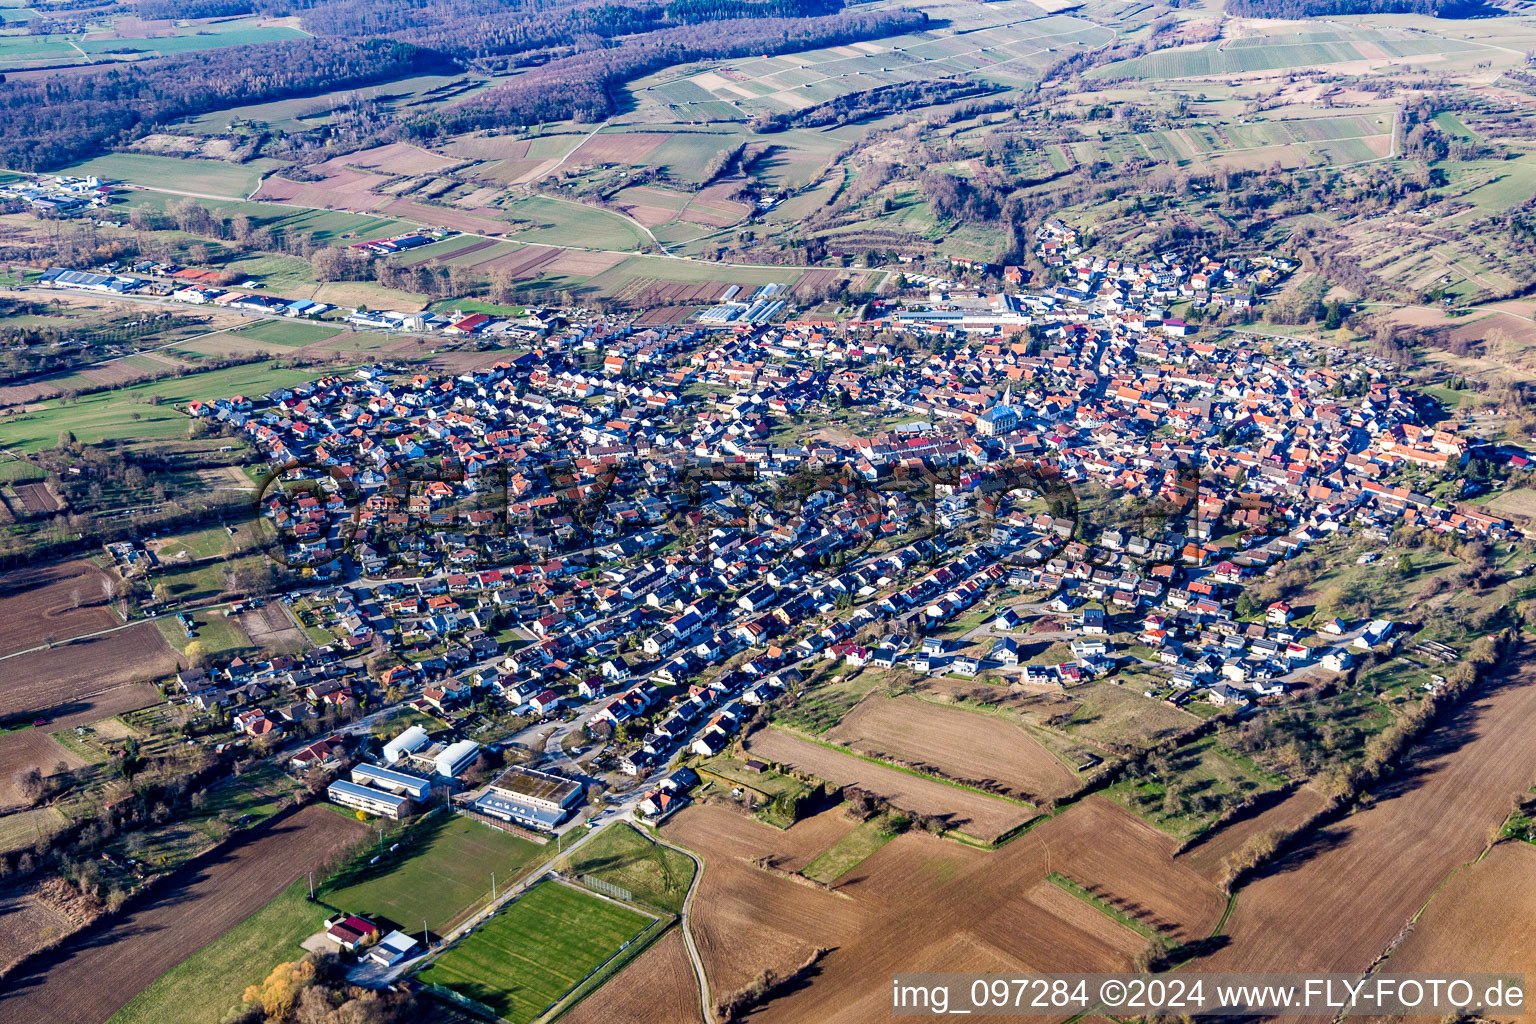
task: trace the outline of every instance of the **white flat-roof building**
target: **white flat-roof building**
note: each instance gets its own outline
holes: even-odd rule
[[[366,959],[385,967],[391,967],[411,957],[421,949],[420,944],[413,938],[398,929],[381,938],[366,954]]]
[[[470,806],[480,813],[531,828],[546,831],[552,830],[569,816],[571,806],[580,800],[583,790],[578,783],[531,769],[514,766],[510,767],[494,780]]]
[[[455,778],[474,763],[479,755],[479,745],[472,740],[460,740],[447,747],[435,759],[436,770],[439,775],[449,778]]]
[[[389,764],[395,764],[406,756],[430,742],[428,735],[420,726],[411,726],[405,730],[383,747],[383,754],[385,761]]]

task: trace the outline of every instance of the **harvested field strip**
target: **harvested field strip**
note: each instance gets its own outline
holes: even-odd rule
[[[867,756],[911,766],[928,774],[964,783],[979,789],[1025,800],[1055,799],[1075,789],[1078,781],[1058,759],[1021,728],[1000,717],[937,705],[912,697],[890,698],[878,693],[861,701],[838,725],[826,734],[828,740]]]
[[[560,254],[560,249],[537,246],[526,246],[513,252],[500,255],[485,261],[468,264],[472,268],[485,268],[493,271],[506,273],[516,277],[529,277],[536,276],[533,272],[542,266],[555,260]]]
[[[846,875],[893,838],[895,834],[887,821],[878,818],[862,823],[799,872],[811,880],[829,884]]]
[[[453,250],[432,256],[430,260],[446,262],[461,259],[472,254],[477,253],[498,244],[495,239],[481,239],[471,244],[460,247]],[[410,265],[414,265],[417,261],[409,260],[403,261]]]
[[[698,988],[680,928],[673,928],[608,983],[560,1019],[568,1024],[702,1024]]]
[[[1157,937],[1158,932],[1106,900],[1058,872],[1053,872],[1046,877],[1050,883],[1120,924],[1150,939]]]
[[[364,827],[326,809],[313,806],[242,835],[215,854],[163,880],[153,895],[124,917],[105,927],[88,930],[28,964],[0,990],[0,1016],[10,1024],[55,1024],[64,1005],[80,1020],[104,1021],[173,966],[250,915],[337,848],[363,835]]]
[[[1207,970],[1362,970],[1380,954],[1452,871],[1476,857],[1485,844],[1488,830],[1503,821],[1513,795],[1524,791],[1536,774],[1536,748],[1528,740],[1536,726],[1536,693],[1525,647],[1511,655],[1503,672],[1478,687],[1471,699],[1435,726],[1424,741],[1406,754],[1403,768],[1374,791],[1374,804],[1318,831],[1266,874],[1242,888],[1227,931],[1231,944],[1201,964]]]
[[[771,728],[755,733],[749,742],[753,755],[783,763],[837,785],[860,787],[890,801],[893,806],[912,813],[938,817],[949,828],[989,843],[1036,817],[1033,807],[886,765],[872,763],[855,755]]]

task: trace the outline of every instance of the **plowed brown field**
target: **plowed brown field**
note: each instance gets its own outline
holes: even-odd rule
[[[746,744],[756,757],[786,764],[840,786],[857,786],[882,797],[904,811],[940,817],[950,827],[984,841],[991,841],[1035,816],[1033,808],[1018,803],[970,791],[915,774],[872,763],[771,728],[757,731]]]
[[[829,741],[848,746],[859,753],[916,767],[987,790],[997,787],[1017,798],[1038,801],[1057,798],[1075,788],[1076,778],[1059,760],[1016,725],[995,716],[939,706],[908,696],[891,699],[877,692],[863,699],[826,737]]]
[[[0,735],[0,811],[13,808],[25,802],[15,782],[17,774],[31,768],[37,768],[45,775],[51,775],[60,763],[71,769],[84,765],[86,761],[53,739],[49,733],[48,728],[31,728]]]
[[[1536,976],[1536,931],[1529,923],[1536,918],[1536,847],[1521,842],[1507,842],[1494,847],[1484,859],[1459,871],[1435,896],[1415,926],[1382,968],[1389,973],[1430,975],[1466,972],[1523,973],[1529,979]]]
[[[1536,686],[1522,650],[1511,664],[1407,754],[1405,767],[1377,791],[1375,804],[1321,830],[1306,844],[1242,890],[1228,928],[1231,944],[1203,963],[1205,969],[1235,971],[1363,970],[1377,957],[1452,871],[1479,856],[1490,828],[1504,819],[1513,795],[1524,791],[1536,774]]]
[[[697,982],[686,952],[681,929],[675,926],[609,983],[581,1003],[562,1019],[570,1024],[699,1024],[702,1020]]]
[[[900,835],[863,861],[833,896],[752,867],[754,857],[801,857],[810,846],[799,825],[781,833],[719,805],[691,806],[662,828],[665,838],[698,851],[706,862],[691,921],[715,998],[737,989],[764,967],[793,968],[817,945],[831,949],[808,984],[772,1001],[752,1018],[762,1024],[860,1024],[889,1016],[889,980],[894,973],[913,971],[1084,971],[1125,969],[1143,943],[1138,935],[1045,881],[1048,872],[1060,871],[1165,930],[1173,943],[1210,934],[1225,904],[1219,890],[1171,858],[1175,842],[1108,801],[1094,798],[1078,804],[996,851],[983,851],[916,832]]]
[[[175,672],[178,659],[153,623],[145,622],[132,627],[48,649],[18,655],[0,662],[0,721],[14,715],[48,710],[50,719],[92,711],[95,698],[124,683],[149,681]]]
[[[119,620],[104,602],[111,577],[86,559],[43,566],[22,568],[0,574],[0,656],[44,644],[48,638],[61,640],[118,625]]]
[[[0,1019],[10,1024],[57,1024],[61,1019],[104,1022],[126,1002],[176,964],[253,913],[302,874],[322,862],[329,853],[363,834],[366,827],[321,807],[309,807],[270,826],[256,829],[217,855],[166,881],[157,895],[123,918],[85,931],[31,963],[0,986]]]

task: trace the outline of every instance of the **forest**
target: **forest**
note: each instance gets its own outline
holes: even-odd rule
[[[79,160],[131,139],[166,121],[224,107],[378,83],[441,68],[447,63],[440,55],[401,43],[379,40],[363,42],[299,40],[262,45],[214,50],[176,60],[113,67],[102,72],[22,79],[14,77],[0,86],[0,165],[21,170],[42,170]]]
[[[1297,19],[1349,15],[1389,13],[1396,14],[1417,14],[1435,16],[1465,16],[1459,12],[1469,5],[1461,0],[1227,0],[1225,10],[1230,14],[1238,16],[1283,19]]]
[[[420,138],[458,130],[572,118],[595,122],[615,112],[618,87],[628,79],[678,62],[843,44],[915,28],[927,20],[917,12],[842,13],[842,0],[672,0],[668,3],[572,3],[562,0],[321,0],[312,3],[235,0],[147,0],[138,10],[142,17],[191,18],[237,15],[256,9],[271,15],[296,13],[315,38],[228,48],[44,78],[0,78],[0,165],[34,171],[54,168],[128,143],[168,122],[236,105],[322,94],[428,73],[452,73],[471,66],[490,73],[525,70],[475,100],[410,125],[405,133]]]

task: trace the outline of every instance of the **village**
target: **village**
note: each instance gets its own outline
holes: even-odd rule
[[[1525,541],[1520,525],[1456,497],[1472,463],[1523,470],[1529,457],[1452,419],[1390,361],[1301,338],[1202,324],[1209,314],[1250,314],[1296,267],[1285,259],[1161,258],[1124,262],[1081,254],[1072,231],[1048,220],[1035,243],[1051,277],[1032,284],[1023,269],[954,262],[955,279],[915,275],[842,317],[801,309],[768,285],[740,300],[730,291],[682,322],[641,323],[634,314],[533,306],[517,317],[336,310],[200,281],[187,267],[52,269],[42,284],[290,318],[341,318],[356,329],[442,333],[474,340],[476,361],[450,371],[383,356],[268,390],[202,395],[177,406],[194,432],[247,455],[257,489],[244,518],[221,517],[221,531],[254,531],[276,576],[236,601],[179,601],[156,582],[172,568],[159,541],[132,538],[105,546],[140,619],[172,623],[189,661],[160,690],[219,755],[262,765],[380,832],[371,888],[326,882],[333,914],[313,941],[346,954],[352,980],[375,988],[431,973],[503,907],[572,877],[570,849],[674,822],[686,807],[733,805],[780,829],[819,809],[817,792],[884,809],[877,816],[992,849],[1038,821],[1060,794],[1103,787],[1111,759],[1142,747],[1165,720],[1193,747],[1284,716],[1387,666],[1395,685],[1379,699],[1408,704],[1440,694],[1473,641],[1352,599],[1320,599],[1317,575],[1339,563],[1407,576],[1393,539],[1432,536],[1470,549]],[[1038,716],[1056,761],[1010,787],[845,739],[826,725],[855,720],[871,694]],[[526,881],[421,929],[395,908],[410,895],[388,878],[440,853],[415,835],[521,845]],[[1222,790],[1180,798],[1132,774],[1121,798],[1137,813],[1208,829],[1281,782],[1237,753],[1218,754],[1237,774]],[[961,812],[850,776],[835,758],[849,755],[983,793]],[[275,620],[305,639],[299,650],[192,653],[222,614]],[[1126,733],[1081,740],[1051,708],[1103,702],[1109,690]],[[150,865],[131,856],[113,866],[148,877]]]
[[[1289,682],[1308,672],[1345,673],[1362,653],[1416,644],[1401,623],[1321,617],[1299,624],[1283,599],[1254,606],[1244,592],[1317,543],[1354,532],[1385,537],[1398,525],[1494,541],[1511,535],[1508,521],[1393,484],[1403,470],[1454,473],[1477,442],[1430,424],[1426,402],[1367,360],[1335,368],[1301,342],[1267,353],[1233,340],[1196,340],[1147,312],[1163,287],[1235,276],[1208,259],[1194,273],[1080,260],[1068,270],[1084,287],[1024,298],[1029,340],[1001,325],[924,350],[814,323],[653,329],[575,317],[515,357],[451,377],[375,365],[259,396],[214,396],[188,404],[187,414],[249,441],[278,472],[259,506],[282,560],[316,582],[285,596],[303,622],[336,638],[297,665],[218,665],[181,682],[199,708],[226,703],[249,736],[284,728],[292,700],[379,708],[404,703],[463,739],[409,750],[423,782],[355,773],[332,792],[338,801],[395,817],[412,785],[450,787],[507,722],[559,722],[591,743],[580,763],[555,750],[546,762],[584,783],[624,786],[685,756],[716,756],[745,722],[824,661],[863,670],[991,679],[1016,689],[1064,689],[1135,666],[1154,671],[1146,699],[1229,708],[1284,701]],[[549,830],[567,820],[502,794],[467,798],[475,812]],[[1052,491],[1112,494],[1146,506],[1127,524],[1085,501],[1049,502]],[[1022,663],[1021,650],[1043,620],[1070,652],[1057,663]],[[835,428],[840,414],[864,409],[890,425],[861,439]],[[789,419],[816,439],[793,444],[776,425]],[[857,327],[912,327],[907,310]],[[1418,656],[1449,663],[1456,652],[1438,644]]]

